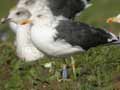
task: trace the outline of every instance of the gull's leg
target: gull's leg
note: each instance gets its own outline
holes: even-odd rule
[[[75,62],[74,58],[72,56],[70,57],[71,59],[72,71],[73,71],[74,79],[78,78],[76,77],[76,73]]]
[[[64,57],[64,62],[62,66],[62,80],[67,80],[68,79],[68,75],[67,66],[67,59],[68,58]]]
[[[62,69],[62,78],[63,80],[67,80],[68,79],[68,75],[67,66],[66,64],[63,64]]]

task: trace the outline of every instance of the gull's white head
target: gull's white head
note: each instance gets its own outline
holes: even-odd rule
[[[108,18],[107,23],[111,23],[115,22],[116,23],[120,23],[120,13],[118,16],[114,17]]]
[[[10,12],[10,13],[7,18],[3,18],[1,21],[1,23],[8,22],[14,22],[14,23],[23,25],[28,23],[32,23],[31,22],[29,18],[31,17],[31,13],[27,10],[23,8],[15,8],[17,9],[12,9]]]

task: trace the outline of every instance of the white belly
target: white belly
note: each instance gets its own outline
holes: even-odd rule
[[[43,27],[35,28],[33,27],[31,31],[31,37],[32,41],[36,46],[38,48],[45,53],[52,56],[57,56],[61,55],[70,54],[75,52],[84,51],[81,47],[73,47],[68,43],[63,40],[59,40],[55,41],[54,38],[55,37],[57,33],[56,30],[51,29],[53,28],[47,27]]]
[[[44,57],[44,54],[40,52],[32,45],[25,45],[27,46],[22,46],[17,48],[17,53],[18,57],[27,61],[34,61]]]

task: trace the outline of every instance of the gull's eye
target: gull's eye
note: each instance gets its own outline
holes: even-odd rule
[[[43,15],[38,14],[40,15],[37,15],[38,19],[39,18]]]
[[[17,12],[16,15],[21,15],[21,13],[19,12]]]

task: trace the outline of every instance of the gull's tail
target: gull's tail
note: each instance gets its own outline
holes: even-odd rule
[[[116,44],[120,44],[120,37],[117,38],[119,39],[111,43]]]
[[[116,36],[116,35],[110,32],[109,33],[112,37],[113,38],[109,39],[108,40],[109,45],[116,45],[120,44],[120,36]]]

